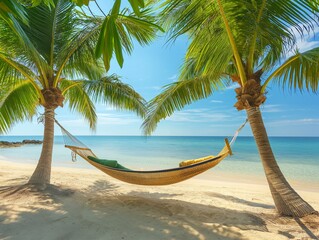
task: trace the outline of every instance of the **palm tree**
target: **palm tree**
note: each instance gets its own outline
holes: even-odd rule
[[[13,23],[15,18],[20,18],[25,23],[27,22],[27,18],[25,14],[25,11],[23,7],[19,1],[13,0],[2,0],[0,4],[0,18],[5,21],[6,21],[8,25],[12,27],[13,31],[14,29],[14,25]]]
[[[11,27],[6,21],[0,19],[0,133],[5,133],[16,123],[32,118],[39,108],[44,108],[44,135],[41,155],[37,166],[28,183],[38,184],[44,188],[50,181],[54,131],[54,121],[55,109],[66,103],[70,110],[80,113],[88,122],[91,128],[95,129],[97,118],[93,102],[107,102],[119,109],[133,110],[138,116],[144,116],[145,112],[144,99],[128,85],[122,83],[116,75],[106,76],[103,61],[95,57],[95,46],[98,41],[104,20],[100,18],[91,18],[78,11],[74,4],[66,0],[55,0],[53,5],[49,6],[42,4],[26,10],[28,18],[28,24],[24,24],[21,20],[14,20],[14,31],[10,31]],[[114,20],[110,34],[117,32],[121,46],[129,53],[133,48],[132,42],[135,38],[140,44],[146,44],[155,37],[156,29],[152,23],[153,17],[146,11],[141,11],[139,18],[124,8],[123,12],[119,12]]]
[[[299,36],[296,32],[303,36],[304,32],[310,32],[316,23],[318,17],[312,14],[319,9],[315,1],[299,0],[276,1],[268,0],[245,0],[241,1],[203,0],[168,0],[164,2],[161,15],[165,28],[169,29],[173,40],[184,33],[188,35],[190,42],[178,81],[167,86],[163,92],[150,101],[149,113],[143,124],[145,134],[150,134],[155,128],[158,122],[196,100],[206,98],[215,92],[234,82],[240,86],[235,89],[237,101],[234,106],[239,110],[245,110],[257,145],[266,176],[276,208],[280,214],[301,217],[316,211],[296,193],[286,180],[277,163],[271,148],[260,111],[260,107],[266,100],[266,89],[270,82],[275,82],[279,85],[293,89],[306,90],[316,92],[318,88],[319,78],[319,48],[314,48],[305,52],[297,52],[296,43]]]

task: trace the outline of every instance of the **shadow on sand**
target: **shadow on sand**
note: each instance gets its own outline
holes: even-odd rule
[[[271,205],[260,203],[250,201],[238,198],[233,196],[225,195],[217,193],[208,193],[207,195],[211,197],[218,198],[220,198],[231,202],[235,202],[241,204],[253,207],[257,207],[267,209],[275,209],[274,205]]]
[[[105,239],[109,240],[126,239],[138,240],[163,239],[189,240],[196,239],[248,239],[243,237],[239,230],[252,230],[264,232],[269,232],[262,218],[247,211],[238,211],[210,205],[188,202],[176,199],[171,199],[179,195],[158,192],[150,194],[147,189],[121,194],[117,185],[107,181],[97,181],[83,191],[75,192],[70,189],[64,189],[57,187],[42,192],[36,191],[25,186],[18,189],[0,189],[0,198],[13,199],[24,197],[30,197],[30,204],[22,206],[17,202],[14,204],[20,206],[13,209],[10,205],[10,201],[0,205],[0,226],[6,226],[0,232],[0,239],[34,239],[34,235],[39,239]],[[220,194],[214,196],[230,201],[237,201],[248,206],[253,203],[240,199]],[[282,232],[286,236],[290,233]],[[269,207],[265,205],[259,207]]]

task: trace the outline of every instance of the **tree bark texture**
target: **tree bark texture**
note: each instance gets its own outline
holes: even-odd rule
[[[34,172],[29,181],[29,183],[38,185],[42,187],[43,188],[45,188],[47,184],[50,184],[51,170],[52,154],[53,150],[54,132],[54,108],[45,108],[44,119],[44,135],[41,155],[36,168]]]
[[[256,142],[263,166],[265,173],[274,202],[277,210],[281,215],[298,217],[302,217],[316,212],[312,207],[299,196],[289,184],[282,173],[276,161],[270,145],[268,137],[263,121],[261,113],[258,107],[251,107],[246,109],[247,114],[250,125]]]

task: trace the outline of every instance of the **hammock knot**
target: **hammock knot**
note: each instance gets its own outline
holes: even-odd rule
[[[72,162],[76,162],[77,160],[77,154],[73,151],[71,151]]]

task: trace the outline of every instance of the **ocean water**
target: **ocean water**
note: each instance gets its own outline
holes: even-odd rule
[[[101,158],[114,159],[118,160],[121,164],[129,168],[141,170],[162,169],[176,167],[180,161],[211,155],[217,154],[224,144],[224,137],[192,137],[154,136],[150,137],[138,136],[78,136],[79,139],[89,147]],[[307,182],[319,185],[319,137],[271,137],[270,141],[278,163],[281,169],[287,178],[297,181]],[[227,158],[215,168],[208,171],[216,171],[231,174],[235,174],[257,176],[263,176],[263,170],[253,137],[239,137],[233,146],[234,155]],[[23,145],[25,146],[14,148],[0,148],[0,160],[32,164],[36,164],[40,155],[41,149],[41,145]],[[77,162],[72,162],[70,150],[65,148],[62,136],[56,136],[54,145],[53,166],[84,168],[94,168],[78,156]],[[25,139],[30,139],[41,140],[42,136],[0,136],[0,141],[21,141]]]

